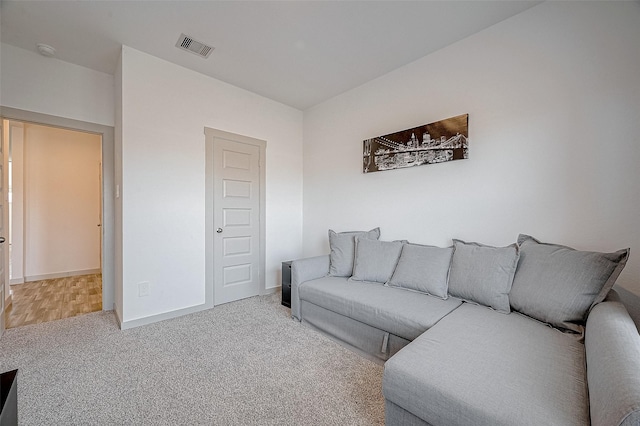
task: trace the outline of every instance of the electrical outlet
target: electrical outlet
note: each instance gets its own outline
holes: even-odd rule
[[[149,296],[150,292],[150,283],[148,282],[141,282],[138,284],[139,290],[139,297],[142,297]]]

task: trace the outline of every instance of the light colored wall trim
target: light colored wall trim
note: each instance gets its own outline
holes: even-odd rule
[[[205,127],[205,177],[206,181],[205,188],[205,257],[205,296],[206,304],[210,303],[210,307],[213,307],[214,276],[213,256],[214,252],[213,217],[214,213],[213,188],[214,177],[213,162],[213,142],[215,137],[231,139],[237,142],[244,143],[258,147],[260,151],[259,165],[260,169],[260,209],[259,213],[260,239],[259,271],[260,275],[260,295],[270,294],[266,286],[266,179],[266,141],[219,130]]]
[[[4,307],[5,305],[5,311],[12,303],[12,296],[10,295],[6,297]]]
[[[214,185],[214,154],[213,143],[208,139],[212,138],[209,133],[209,129],[205,128],[205,223],[205,305],[209,308],[213,308],[214,304],[214,262],[213,258],[214,250],[214,203],[213,199]]]
[[[10,256],[11,268],[11,276],[10,283],[12,284],[24,282],[25,236],[24,228],[25,218],[25,207],[24,167],[25,163],[24,148],[25,127],[23,122],[13,121],[9,121],[10,125],[9,140],[8,142],[10,147],[12,160],[12,173],[11,177],[12,183],[11,226],[11,252]]]
[[[112,310],[114,305],[115,278],[114,259],[115,216],[114,203],[114,128],[109,126],[23,110],[7,107],[0,107],[0,117],[7,119],[20,121],[94,133],[102,134],[102,173],[103,179],[102,230],[103,234],[102,245],[103,310]]]
[[[100,269],[87,269],[89,270],[84,270],[63,272],[46,274],[29,276],[24,276],[24,282],[30,282],[51,279],[70,277],[76,276],[96,274],[102,273]]]
[[[119,329],[123,330],[122,325],[122,315],[115,304],[114,303],[114,307],[113,311],[115,315],[116,319]]]
[[[281,286],[276,286],[274,287],[270,287],[265,289],[263,294],[266,295],[273,294],[279,292],[281,292]]]
[[[169,312],[133,320],[122,322],[116,311],[116,318],[119,323],[121,330],[125,330],[150,324],[157,322],[175,318],[209,309],[210,307],[205,304],[198,305],[191,307]]]

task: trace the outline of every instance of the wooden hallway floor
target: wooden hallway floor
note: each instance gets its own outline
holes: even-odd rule
[[[13,292],[11,305],[5,309],[5,320],[6,328],[11,328],[31,324],[46,322],[102,310],[102,283],[101,274],[93,274],[30,282],[11,286]]]

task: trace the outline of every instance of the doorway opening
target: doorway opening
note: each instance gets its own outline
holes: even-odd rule
[[[8,129],[6,142],[8,159],[9,251],[10,301],[5,310],[5,326],[9,328],[66,318],[103,309],[102,274],[102,258],[103,236],[102,228],[103,192],[102,160],[103,138],[101,134],[14,120],[4,120],[4,128]]]

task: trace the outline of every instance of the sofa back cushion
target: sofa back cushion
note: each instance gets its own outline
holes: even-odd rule
[[[640,424],[640,337],[634,324],[623,305],[618,302],[603,302],[594,307],[588,317],[585,334],[585,344],[589,393],[591,422],[593,426],[623,425],[628,426]]]
[[[454,239],[454,249],[449,276],[449,294],[467,301],[476,303],[490,307],[499,312],[510,313],[509,293],[511,288],[519,257],[519,248],[517,244],[513,244],[506,247],[495,247],[473,242],[470,243]]]
[[[364,237],[356,236],[356,249],[352,279],[358,281],[368,281],[381,283],[385,283],[390,279],[393,274],[402,250],[403,242],[397,241],[391,242],[374,240]]]
[[[329,276],[349,277],[352,276],[354,263],[355,249],[355,236],[377,240],[380,235],[380,228],[375,228],[369,231],[354,231],[337,233],[331,229],[328,231],[330,248],[330,263]]]
[[[446,300],[448,296],[448,275],[453,251],[453,247],[444,248],[414,244],[405,244],[402,249],[401,255],[393,275],[386,285],[392,287],[396,287],[432,295]]]
[[[629,249],[621,250],[614,253],[604,253],[580,251],[562,245],[543,243],[528,235],[520,235],[518,239],[521,255],[510,296],[511,305],[513,309],[558,328],[581,333],[589,310],[594,304],[604,300],[627,261]]]

